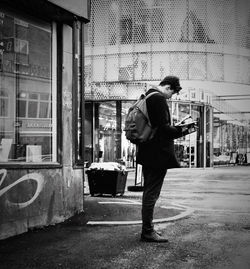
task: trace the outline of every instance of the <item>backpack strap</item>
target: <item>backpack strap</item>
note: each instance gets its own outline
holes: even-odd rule
[[[153,95],[158,93],[159,94],[161,93],[157,91],[153,91],[155,92],[152,92],[149,94],[145,96],[145,100],[146,99]]]
[[[146,102],[146,98],[147,99],[153,95],[155,94],[159,94],[161,93],[157,91],[153,91],[155,92],[152,92],[147,95],[146,94],[144,98],[145,102],[146,107],[147,106]],[[149,118],[148,111],[146,115],[145,113],[145,115],[148,120],[149,126],[151,126],[151,123]]]

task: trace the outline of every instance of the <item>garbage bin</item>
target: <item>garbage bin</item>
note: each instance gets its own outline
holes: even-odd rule
[[[93,166],[93,164],[86,172],[88,179],[89,189],[91,196],[95,196],[93,195],[98,194],[102,195],[105,194],[110,194],[114,197],[118,194],[122,195],[124,194],[127,178],[128,171],[122,169],[110,170],[104,169],[107,168],[107,162],[106,165],[99,164],[98,168]]]

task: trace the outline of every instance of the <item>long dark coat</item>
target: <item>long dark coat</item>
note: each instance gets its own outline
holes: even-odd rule
[[[182,133],[180,127],[171,126],[171,121],[169,109],[167,102],[163,94],[158,90],[159,94],[155,94],[149,97],[146,101],[149,118],[152,126],[157,128],[156,134],[154,135],[153,139],[147,142],[138,145],[137,152],[137,163],[154,168],[176,168],[180,167],[175,155],[174,148],[174,139],[182,136]],[[151,89],[145,94],[148,94],[154,91],[158,91],[155,89]]]

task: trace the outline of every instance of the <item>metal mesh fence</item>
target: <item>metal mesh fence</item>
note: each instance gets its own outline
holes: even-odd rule
[[[86,92],[91,92],[96,83],[124,83],[154,81],[159,81],[167,74],[173,74],[179,76],[183,80],[217,81],[224,82],[250,84],[250,2],[246,0],[160,0],[92,0],[91,13],[91,20],[88,26],[86,41],[85,81]]]

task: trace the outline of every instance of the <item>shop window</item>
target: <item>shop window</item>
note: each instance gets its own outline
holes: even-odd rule
[[[0,73],[0,164],[4,162],[13,163],[13,162],[34,163],[56,162],[56,91],[54,80],[56,81],[55,73],[52,77],[52,61],[56,65],[51,56],[56,54],[51,49],[57,47],[51,44],[54,39],[55,31],[52,31],[53,26],[51,24],[31,19],[19,18],[19,15],[11,14],[4,10],[0,10],[0,38],[2,42],[0,49],[1,60]]]

